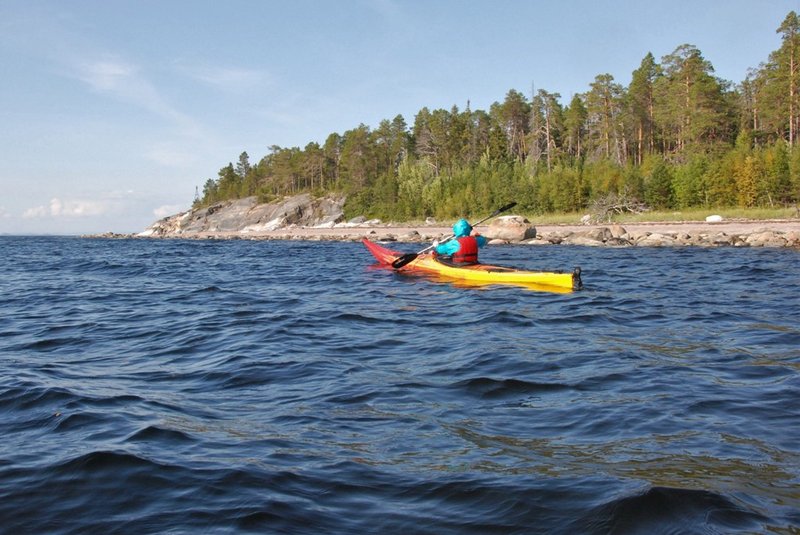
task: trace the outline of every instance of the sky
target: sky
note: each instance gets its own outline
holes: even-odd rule
[[[559,94],[565,106],[574,94],[586,92],[597,75],[608,73],[626,88],[645,55],[650,51],[658,61],[684,43],[696,46],[722,79],[738,84],[780,47],[779,25],[790,11],[800,12],[800,0],[617,0],[69,0],[0,0],[0,234],[138,233],[160,218],[188,209],[205,182],[245,150],[254,164],[274,146],[301,148],[363,124],[375,129],[382,120],[402,115],[410,126],[421,108],[487,109],[513,89],[527,96],[540,89]]]

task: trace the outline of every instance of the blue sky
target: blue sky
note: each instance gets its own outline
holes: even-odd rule
[[[401,113],[410,125],[421,107],[487,109],[513,88],[529,96],[533,87],[559,93],[565,105],[574,93],[586,92],[597,74],[609,73],[624,86],[648,51],[659,60],[684,42],[698,47],[720,78],[738,83],[781,45],[776,29],[790,10],[800,11],[800,0],[673,0],[669,2],[578,0],[282,0],[0,0],[0,234],[138,232],[159,218],[188,208],[198,187],[246,150],[254,164],[273,146],[301,147],[363,124],[372,127]]]

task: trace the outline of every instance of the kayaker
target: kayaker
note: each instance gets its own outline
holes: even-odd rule
[[[452,262],[456,264],[474,264],[478,263],[478,249],[486,244],[486,238],[478,234],[471,235],[473,229],[466,219],[461,218],[453,226],[453,233],[455,237],[439,245],[438,240],[433,243],[435,253],[442,256],[449,257]]]

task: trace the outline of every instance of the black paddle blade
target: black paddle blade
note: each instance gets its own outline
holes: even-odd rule
[[[418,257],[418,253],[409,253],[403,255],[399,257],[391,264],[394,269],[399,269],[403,267],[413,261]]]
[[[500,208],[495,212],[499,214],[506,211],[516,206],[517,202],[512,202]]]

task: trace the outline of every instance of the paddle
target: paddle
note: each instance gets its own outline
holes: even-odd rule
[[[400,269],[414,260],[421,254],[433,248],[435,245],[430,245],[416,253],[410,253],[402,255],[392,262],[392,267],[395,269]],[[490,215],[478,222],[472,226],[477,226],[486,221],[514,207],[517,203],[516,202],[512,202],[496,210]],[[453,234],[441,242],[439,243],[444,243],[455,237]]]

